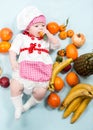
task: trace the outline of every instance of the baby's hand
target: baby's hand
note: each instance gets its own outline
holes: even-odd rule
[[[44,34],[48,34],[47,35],[51,33],[47,30],[47,28],[44,29]]]

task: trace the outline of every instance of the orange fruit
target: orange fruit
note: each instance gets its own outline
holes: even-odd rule
[[[52,34],[54,34],[58,33],[59,29],[59,25],[55,22],[49,22],[47,25],[47,27],[48,31]]]
[[[68,30],[67,33],[67,37],[71,37],[70,38],[74,35],[74,31],[72,30]]]
[[[66,47],[66,55],[68,58],[72,58],[73,60],[77,59],[78,55],[78,51],[76,47],[72,44],[68,44]]]
[[[67,38],[67,32],[63,31],[62,30],[59,34],[59,38],[63,40]]]
[[[0,39],[1,37],[1,29],[0,31]]]
[[[3,41],[7,41],[11,39],[13,35],[13,33],[11,29],[6,27],[7,28],[2,28],[0,31],[0,36]]]
[[[56,91],[60,91],[64,86],[64,82],[62,78],[58,76],[56,76],[54,83],[54,87]]]
[[[66,30],[66,26],[63,24],[59,26],[59,31],[65,31]]]
[[[59,95],[53,92],[49,94],[47,98],[47,104],[52,108],[56,108],[60,106],[60,101],[61,103]]]
[[[41,38],[43,38],[44,34],[41,30],[39,33],[38,33]]]
[[[66,18],[66,23],[59,26],[59,31],[65,31],[69,21],[69,17],[67,20]]]
[[[11,45],[10,42],[5,41],[1,41],[0,44],[0,53],[3,53],[8,52],[9,49]]]
[[[68,84],[68,85],[72,87],[78,84],[79,83],[79,79],[78,75],[74,72],[69,72],[66,76],[66,81]]]

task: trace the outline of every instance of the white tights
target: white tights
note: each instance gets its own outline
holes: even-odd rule
[[[33,106],[40,102],[41,101],[36,100],[33,96],[33,95],[29,98],[27,102],[23,105],[22,101],[22,97],[20,94],[19,96],[13,97],[12,96],[12,100],[15,110],[15,119],[19,119],[21,116],[22,112],[24,112],[31,108]]]
[[[37,100],[33,97],[33,94],[23,106],[24,111],[26,111],[30,109],[30,108],[38,103],[42,102]]]
[[[13,97],[11,98],[15,109],[15,119],[19,119],[21,116],[22,111],[23,113],[23,109],[22,96],[20,94],[19,96]]]

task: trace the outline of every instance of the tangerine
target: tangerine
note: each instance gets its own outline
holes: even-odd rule
[[[61,103],[59,95],[53,92],[52,93],[51,92],[47,98],[47,104],[52,108],[56,108],[60,106],[60,101]]]
[[[69,72],[66,76],[66,81],[68,84],[68,85],[72,87],[78,84],[79,83],[79,79],[78,75],[74,72],[70,71],[72,72]]]
[[[6,27],[4,29],[3,27],[0,31],[0,36],[3,41],[7,41],[11,39],[13,35],[13,33],[11,29]]]
[[[65,31],[66,30],[66,26],[63,24],[59,26],[59,31]]]
[[[67,31],[67,37],[71,37],[70,38],[74,35],[74,31],[70,29],[70,30]]]
[[[66,19],[66,23],[59,26],[59,31],[66,31],[66,28],[68,24],[69,20],[69,19],[70,18]]]
[[[62,78],[58,76],[56,76],[54,83],[54,87],[56,91],[60,91],[64,86],[64,82]]]
[[[0,44],[0,53],[3,53],[8,52],[9,49],[11,45],[10,42],[5,41],[1,41]]]
[[[59,38],[63,40],[67,38],[67,32],[65,31],[61,31],[59,34]]]
[[[49,22],[47,25],[47,27],[48,31],[52,34],[54,34],[58,33],[59,29],[59,25],[55,22]]]

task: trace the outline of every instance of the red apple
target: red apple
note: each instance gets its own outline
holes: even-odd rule
[[[5,88],[9,87],[10,83],[9,78],[5,76],[0,78],[0,83],[1,87]]]

